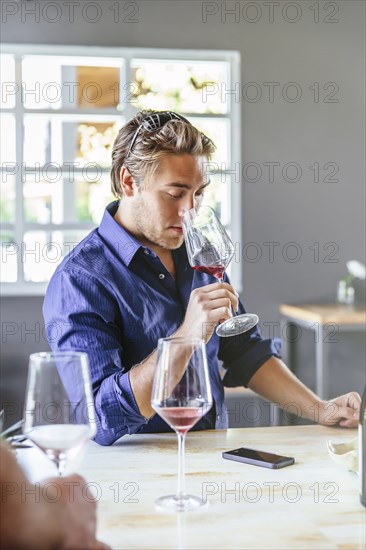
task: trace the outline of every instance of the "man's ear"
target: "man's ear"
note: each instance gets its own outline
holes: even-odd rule
[[[123,193],[124,196],[129,197],[133,196],[134,194],[135,189],[134,184],[134,180],[131,174],[128,169],[124,166],[123,165],[120,171],[120,183]]]

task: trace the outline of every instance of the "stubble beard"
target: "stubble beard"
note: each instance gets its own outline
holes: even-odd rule
[[[167,250],[175,250],[181,247],[184,241],[184,237],[179,235],[175,237],[164,237],[156,228],[157,224],[156,219],[149,208],[147,208],[143,198],[141,196],[134,206],[133,212],[135,223],[139,234],[143,236],[147,244],[158,246]]]

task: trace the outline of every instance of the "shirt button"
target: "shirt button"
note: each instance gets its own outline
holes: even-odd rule
[[[165,279],[165,275],[161,273],[160,275],[159,273],[159,279],[162,279],[160,280]]]
[[[144,252],[147,256],[148,255],[150,254],[149,250],[145,249],[144,248]]]

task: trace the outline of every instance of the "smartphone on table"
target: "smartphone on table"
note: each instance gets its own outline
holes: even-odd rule
[[[224,459],[236,461],[259,466],[267,468],[276,469],[282,468],[294,464],[295,460],[293,457],[289,457],[263,451],[241,447],[230,451],[223,452],[222,455]]]

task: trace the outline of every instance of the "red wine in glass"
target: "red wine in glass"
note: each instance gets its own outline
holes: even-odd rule
[[[196,249],[192,255],[192,263],[195,270],[212,275],[220,281],[222,281],[225,270],[231,258],[231,251],[223,256],[220,253],[217,246],[209,241],[205,236],[196,233],[192,235],[195,239]]]
[[[194,269],[201,272],[208,274],[216,278],[220,281],[224,280],[223,279],[223,275],[225,271],[225,266],[218,265],[208,266],[203,266],[199,265],[201,266],[194,266]]]

